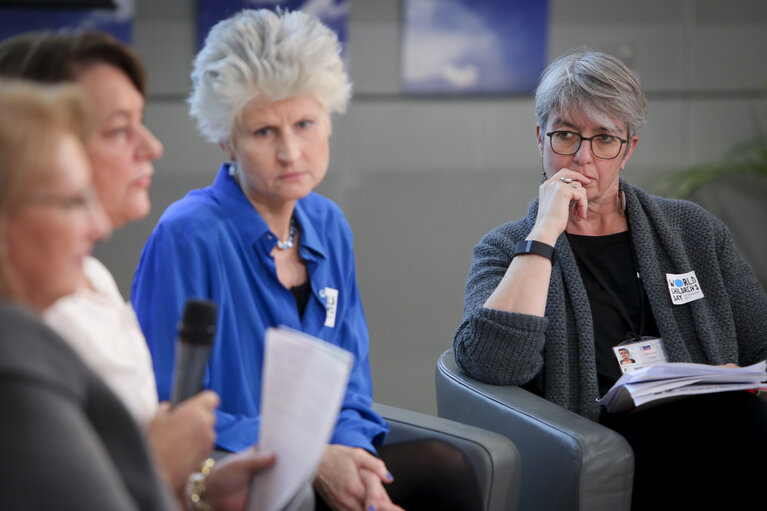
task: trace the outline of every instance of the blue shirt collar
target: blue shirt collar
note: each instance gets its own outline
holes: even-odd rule
[[[233,221],[244,238],[253,243],[259,242],[266,235],[271,233],[269,227],[251,203],[229,170],[229,163],[223,163],[219,170],[211,188],[213,194],[221,206],[227,217]],[[307,250],[322,258],[326,256],[327,250],[312,221],[317,221],[306,211],[305,199],[299,199],[296,204],[294,213],[301,232],[300,241],[301,254],[304,258],[308,256]],[[270,249],[277,243],[275,236]]]

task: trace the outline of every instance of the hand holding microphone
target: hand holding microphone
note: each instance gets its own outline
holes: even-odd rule
[[[217,394],[211,391],[201,392],[208,358],[214,338],[217,311],[214,303],[206,300],[190,299],[186,305],[178,329],[174,381],[171,396],[173,404],[161,403],[148,431],[150,441],[162,475],[172,488],[178,492],[183,492],[188,476],[199,468],[201,463],[209,454],[215,443],[215,409],[220,401]]]
[[[171,397],[171,402],[173,406],[199,392],[203,387],[203,381],[208,359],[215,335],[217,308],[213,301],[192,298],[187,301],[178,329],[173,387]]]

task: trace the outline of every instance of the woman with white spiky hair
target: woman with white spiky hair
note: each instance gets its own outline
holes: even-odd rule
[[[328,171],[331,114],[345,112],[352,88],[343,64],[337,35],[316,18],[305,13],[245,10],[213,26],[193,65],[190,110],[204,138],[219,146],[226,157],[212,186],[191,192],[166,210],[144,248],[133,283],[132,300],[152,352],[160,397],[167,397],[172,384],[175,327],[187,298],[206,297],[219,304],[218,328],[204,384],[222,397],[217,416],[217,447],[236,452],[258,441],[265,329],[281,324],[310,334],[352,352],[354,362],[337,422],[323,454],[314,483],[319,509],[350,510],[382,510],[449,508],[473,509],[481,499],[463,454],[441,442],[416,442],[417,446],[381,446],[389,427],[372,408],[372,387],[368,354],[368,330],[357,285],[351,229],[337,204],[313,192]],[[445,458],[459,459],[458,471]]]

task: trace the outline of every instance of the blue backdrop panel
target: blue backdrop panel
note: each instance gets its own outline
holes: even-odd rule
[[[414,93],[529,93],[533,91],[546,62],[548,0],[404,0],[403,8],[402,80],[404,91]]]

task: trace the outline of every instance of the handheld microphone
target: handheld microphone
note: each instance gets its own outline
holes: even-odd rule
[[[213,301],[192,298],[187,301],[182,318],[178,325],[178,333],[176,343],[175,373],[171,402],[173,406],[202,390],[204,377],[209,354],[212,347],[216,329],[217,306]]]

